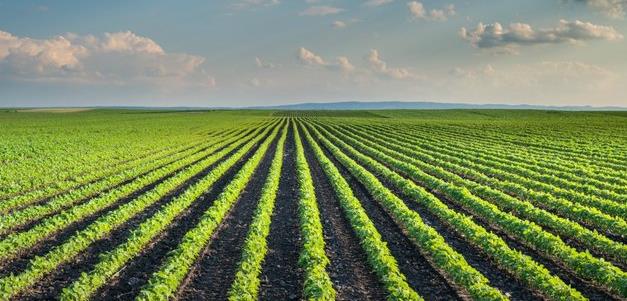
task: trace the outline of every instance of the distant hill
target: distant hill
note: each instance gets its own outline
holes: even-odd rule
[[[245,109],[289,110],[386,110],[409,109],[523,109],[546,110],[560,110],[583,111],[612,111],[627,110],[627,107],[604,107],[582,106],[552,106],[530,105],[487,104],[442,103],[432,102],[403,102],[399,101],[379,102],[365,102],[351,101],[349,102],[313,103],[303,103],[282,105],[245,107]]]

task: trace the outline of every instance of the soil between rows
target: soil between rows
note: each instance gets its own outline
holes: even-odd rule
[[[57,210],[49,214],[47,214],[23,225],[11,229],[10,232],[4,234],[0,234],[0,240],[12,232],[18,232],[27,231],[37,225],[41,221],[60,212],[69,208],[81,205],[101,195],[111,192],[140,178],[148,174],[166,166],[174,162],[167,163],[161,164],[149,170],[110,187],[108,187],[93,195],[83,198],[69,206],[64,206]],[[213,143],[202,148],[187,156],[194,155],[205,151],[216,143]],[[39,205],[43,204],[51,199],[51,198],[45,200],[29,206]],[[217,149],[211,153],[212,154],[224,149],[225,146]],[[191,163],[193,164],[209,156],[211,154]],[[174,173],[171,173],[165,177],[168,177]],[[177,169],[178,171],[182,169]]]
[[[547,257],[522,243],[517,239],[512,237],[506,233],[498,226],[490,224],[482,218],[473,214],[461,206],[451,200],[441,193],[423,186],[428,192],[434,195],[450,208],[465,215],[473,217],[473,221],[487,230],[495,234],[505,241],[510,248],[521,252],[526,255],[530,256],[533,260],[542,265],[550,271],[552,275],[557,276],[567,284],[580,292],[590,300],[613,300],[617,299],[610,295],[602,289],[587,281],[586,281],[575,275],[564,267],[557,264]],[[421,185],[421,183],[416,183],[417,185]]]
[[[610,262],[616,266],[624,270],[625,268],[625,264],[614,258],[614,257],[595,250],[590,250],[575,239],[564,237],[551,228],[543,227],[545,231],[561,237],[563,241],[580,252],[588,251],[595,256],[602,258]],[[586,224],[585,221],[574,221],[582,226],[594,231],[595,230],[608,238],[620,243],[624,243],[624,238],[612,234],[595,228]],[[489,185],[484,185],[476,181],[471,177],[461,172],[442,167],[446,170],[466,180],[480,184],[487,187]],[[564,219],[564,216],[544,206],[537,206],[537,207]],[[511,197],[519,199],[518,196],[510,192],[497,189],[494,189]],[[439,178],[436,174],[424,171],[434,177]],[[480,195],[476,195],[488,201],[491,198],[484,198]],[[353,133],[355,131],[349,131]]]
[[[14,275],[27,268],[27,266],[32,259],[37,256],[43,256],[57,246],[61,244],[77,232],[84,229],[100,217],[119,208],[121,206],[129,202],[151,190],[185,168],[199,162],[226,147],[226,145],[206,155],[199,159],[172,172],[145,186],[125,197],[121,198],[97,212],[88,216],[81,220],[74,223],[41,241],[34,246],[26,250],[16,258],[6,262],[0,262],[0,277],[13,273]],[[153,210],[166,202],[169,198],[164,198],[149,206],[148,210]],[[197,180],[199,175],[195,175],[178,188],[187,187]],[[211,166],[200,172],[205,174],[210,171]],[[34,223],[33,227],[38,225]]]
[[[11,209],[6,213],[9,214],[27,207],[31,206],[44,204],[48,202],[55,197],[56,197],[71,190],[75,190],[80,189],[118,173],[118,172],[115,173],[108,173],[105,175],[89,181],[78,185],[69,189],[61,190],[50,195],[35,201],[25,206],[21,206]],[[128,163],[137,160],[136,158],[132,158],[109,164],[108,166],[100,167],[100,169],[112,168],[115,165],[119,165]],[[200,144],[201,143],[195,143],[176,152],[178,153],[183,152],[188,150]],[[7,198],[9,199],[23,195],[33,192],[37,190],[37,187],[27,192],[20,194]],[[85,175],[87,172],[79,173],[77,176]],[[118,186],[127,183],[127,181],[122,183],[115,186]],[[105,190],[99,194],[105,193],[110,189]],[[67,178],[59,181],[64,181],[71,177]],[[161,157],[170,156],[168,155],[162,155]],[[44,186],[38,187],[43,188]]]
[[[343,212],[332,186],[314,155],[306,139],[302,139],[305,149],[305,153],[310,169],[315,188],[316,199],[319,207],[325,242],[325,251],[330,261],[327,270],[337,294],[337,300],[384,300],[386,295],[385,291],[367,262],[367,257]]]
[[[323,144],[319,142],[325,154],[334,164],[349,184],[356,198],[359,199],[367,214],[383,238],[395,259],[401,272],[406,276],[407,283],[421,296],[427,300],[460,300],[466,297],[442,276],[420,252],[377,201],[373,199],[364,186],[355,178],[350,173],[326,148]]]
[[[424,223],[435,229],[445,240],[447,244],[463,256],[470,265],[482,274],[489,279],[491,286],[497,288],[512,300],[542,300],[542,296],[531,290],[515,278],[503,271],[479,249],[469,243],[449,225],[442,221],[425,207],[403,195],[389,180],[384,177],[379,175],[367,166],[361,165],[367,170],[375,175],[382,184],[396,195],[400,197],[410,209],[418,213],[422,219]],[[385,165],[382,161],[380,163]]]
[[[99,255],[111,250],[116,246],[124,242],[133,229],[160,210],[162,207],[210,172],[214,168],[224,159],[220,159],[186,181],[180,186],[175,189],[140,213],[135,216],[115,230],[105,239],[99,240],[92,244],[83,252],[78,256],[67,263],[62,265],[54,272],[46,276],[34,286],[24,293],[23,299],[31,299],[35,300],[48,299],[52,299],[59,295],[62,288],[67,286],[79,277],[81,273],[90,271],[99,259]],[[121,279],[123,274],[131,269],[133,262],[129,266],[125,267],[115,279],[109,282],[105,289],[120,283],[116,281]],[[224,158],[228,157],[238,150],[234,150],[228,153]],[[147,265],[140,265],[139,269],[144,270]],[[219,180],[215,185],[221,184]]]
[[[256,208],[273,159],[279,137],[278,135],[271,144],[259,165],[255,170],[249,181],[228,214],[214,234],[210,241],[188,274],[186,279],[178,292],[177,299],[182,300],[226,300],[228,291],[233,281],[238,264],[241,258],[241,251]]]
[[[298,263],[300,250],[302,245],[301,238],[298,206],[299,202],[298,191],[299,187],[296,176],[294,135],[292,127],[290,126],[286,137],[282,167],[277,195],[268,238],[268,252],[262,266],[261,280],[259,294],[260,300],[294,300],[301,298],[303,287],[303,272]]]
[[[230,182],[245,163],[254,153],[258,149],[259,143],[250,150],[220,178],[186,210],[180,215],[137,256],[128,263],[106,286],[99,290],[94,300],[129,300],[134,298],[139,292],[142,286],[145,285],[154,272],[158,270],[170,251],[177,247],[186,233],[196,226],[203,214],[213,203],[215,199]],[[235,149],[229,156],[238,151]],[[268,134],[263,137],[267,138]]]
[[[555,262],[529,247],[521,243],[516,239],[508,235],[501,229],[495,225],[489,224],[485,220],[478,216],[474,215],[464,208],[451,200],[443,194],[427,187],[418,182],[414,181],[417,185],[421,186],[429,192],[437,197],[450,208],[456,211],[472,217],[477,224],[494,233],[503,239],[512,249],[516,249],[529,256],[539,263],[546,267],[552,274],[557,276],[562,279],[565,283],[576,289],[589,299],[594,300],[614,300],[615,298],[597,286],[575,275],[564,267],[555,263]],[[416,206],[414,202],[410,201],[405,203],[411,208]],[[484,273],[491,281],[492,285],[498,286],[490,277]],[[382,162],[379,162],[393,170],[395,169]],[[380,180],[385,183],[385,179],[379,177]],[[388,187],[394,186],[387,183]],[[466,254],[462,253],[467,260]]]

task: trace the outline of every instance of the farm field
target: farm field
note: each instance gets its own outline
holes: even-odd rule
[[[627,300],[627,112],[574,112],[513,110],[285,111],[155,111],[95,109],[46,111],[0,110],[0,300],[389,300]]]

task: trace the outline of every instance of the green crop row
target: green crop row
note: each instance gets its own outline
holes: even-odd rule
[[[423,141],[433,143],[437,143],[437,145],[446,145],[448,150],[454,149],[456,152],[489,161],[498,162],[507,166],[514,166],[519,170],[524,170],[526,174],[529,170],[534,172],[533,176],[542,181],[545,179],[561,187],[562,183],[570,188],[589,194],[597,194],[601,197],[613,198],[620,197],[615,194],[627,194],[627,183],[619,184],[609,183],[605,180],[599,180],[592,178],[590,174],[583,176],[579,176],[571,171],[566,171],[562,168],[558,169],[559,165],[550,165],[546,167],[539,164],[537,160],[532,163],[526,162],[524,157],[510,153],[504,153],[502,149],[495,151],[495,145],[485,146],[476,145],[471,142],[467,145],[451,142],[443,143],[440,135],[428,135],[419,132],[412,134],[414,141],[417,137]],[[615,182],[617,178],[613,178]],[[409,137],[409,135],[404,136]]]
[[[64,194],[77,194],[83,196],[92,196],[121,181],[115,182],[119,179],[123,180],[131,176],[128,169],[133,169],[143,165],[155,166],[151,163],[155,160],[161,160],[180,153],[185,153],[200,146],[201,142],[196,143],[177,148],[168,148],[167,151],[162,150],[158,150],[148,154],[138,154],[137,158],[120,164],[119,162],[110,168],[90,170],[91,174],[84,176],[79,175],[43,188],[35,190],[4,200],[0,201],[0,213],[16,212],[18,208],[23,208],[46,198],[56,199],[60,198]],[[50,200],[45,201],[50,203]]]
[[[208,174],[199,181],[185,191],[132,231],[126,241],[112,250],[102,255],[99,261],[89,273],[85,273],[68,287],[64,289],[61,295],[61,300],[87,300],[112,277],[123,268],[128,261],[135,257],[162,232],[183,212],[218,180],[251,149],[266,134],[262,132],[257,134],[257,138],[250,141],[230,157],[219,164]]]
[[[282,133],[278,141],[273,159],[262,190],[259,202],[252,221],[243,247],[242,254],[232,285],[228,293],[229,300],[257,300],[260,282],[259,276],[261,272],[263,261],[267,253],[267,237],[269,234],[276,197],[279,186],[280,178],[283,162],[284,147],[287,134],[287,128],[285,128]]]
[[[391,157],[372,149],[373,155],[428,188],[441,192],[477,216],[493,225],[497,225],[507,233],[556,261],[563,264],[581,277],[592,281],[623,297],[627,294],[627,276],[622,270],[603,260],[594,257],[586,252],[580,252],[564,243],[560,238],[545,231],[534,223],[520,219],[508,213],[502,211],[496,206],[471,194],[466,188],[458,187],[435,177],[431,176],[408,163]],[[392,171],[386,169],[386,178],[397,177],[399,187],[406,187],[410,184],[415,185]],[[410,196],[415,191],[408,191]],[[370,149],[361,144],[365,149]],[[379,174],[383,174],[383,168]]]
[[[475,223],[472,219],[449,208],[436,197],[417,185],[401,176],[370,157],[364,155],[345,143],[339,144],[358,161],[363,164],[388,181],[403,193],[426,208],[465,237],[471,243],[482,250],[486,254],[494,259],[501,268],[510,272],[526,284],[541,292],[551,299],[560,300],[564,299],[577,300],[586,300],[581,294],[567,285],[560,279],[550,274],[548,270],[528,256],[510,248],[503,240]],[[399,161],[367,147],[354,143],[362,150],[376,155],[375,157],[396,168],[407,165],[407,169],[414,169],[414,173],[418,171],[407,163]]]
[[[449,155],[436,151],[425,151],[417,146],[411,140],[385,131],[380,137],[394,137],[396,143],[405,147],[406,149],[439,157],[444,162],[453,170],[459,171],[464,170],[464,174],[478,181],[490,186],[497,187],[501,190],[515,195],[538,205],[549,208],[564,216],[593,225],[598,229],[620,235],[627,235],[627,224],[622,218],[627,212],[627,206],[609,201],[603,201],[603,206],[598,202],[594,203],[604,209],[604,213],[594,207],[589,207],[593,201],[591,197],[569,198],[557,198],[545,191],[551,192],[551,189],[556,191],[560,189],[547,185],[544,190],[540,188],[530,189],[528,185],[523,186],[516,183],[525,183],[529,181],[523,177],[512,174],[508,175],[508,181],[492,178],[488,175],[499,172],[491,168],[480,166],[454,155]],[[377,134],[377,132],[369,131],[369,133]],[[477,171],[482,170],[483,174]]]
[[[568,166],[573,166],[577,167],[584,166],[588,166],[613,176],[617,176],[622,179],[627,179],[627,174],[623,171],[612,164],[608,165],[603,161],[598,159],[594,160],[587,157],[583,157],[575,154],[568,153],[556,153],[541,146],[534,146],[530,147],[519,144],[520,139],[526,139],[520,136],[513,139],[508,139],[499,134],[493,135],[480,130],[464,129],[455,129],[451,127],[447,127],[443,131],[450,134],[454,134],[458,137],[464,137],[474,139],[478,141],[488,142],[495,145],[503,145],[509,147],[509,149],[523,149],[529,155],[539,158],[550,158],[550,160],[557,160],[561,163],[564,163]],[[434,127],[429,127],[427,132],[434,132]],[[549,141],[545,145],[549,145],[553,142]],[[440,133],[441,131],[436,130],[435,132]],[[412,128],[405,128],[406,131]]]
[[[568,219],[564,219],[536,207],[527,202],[518,200],[490,187],[499,187],[499,183],[490,183],[494,185],[488,187],[481,185],[449,172],[438,166],[448,166],[451,171],[458,172],[463,172],[464,175],[474,179],[474,171],[458,165],[454,165],[446,161],[436,159],[411,150],[412,146],[400,141],[391,141],[395,138],[387,138],[372,131],[362,132],[355,131],[359,137],[349,132],[335,131],[345,139],[357,139],[366,145],[393,157],[410,163],[426,172],[443,180],[461,187],[465,187],[476,195],[492,201],[496,205],[505,210],[549,228],[564,236],[578,241],[586,246],[603,254],[607,254],[623,262],[627,262],[627,249],[624,244],[612,240],[594,231],[588,229]],[[568,210],[568,204],[563,204],[563,208],[558,206],[557,210]]]
[[[503,300],[507,299],[500,291],[490,286],[488,279],[468,264],[462,255],[458,253],[445,242],[443,237],[434,229],[424,223],[418,213],[412,210],[399,198],[390,191],[373,175],[343,153],[316,129],[312,127],[313,132],[336,158],[340,162],[346,167],[353,176],[359,180],[369,192],[385,209],[399,226],[404,229],[407,235],[418,247],[421,251],[427,255],[437,268],[443,271],[453,279],[455,283],[467,290],[473,298],[483,300]]]
[[[550,185],[545,183],[549,177],[557,178],[556,177],[547,175],[535,180],[522,176],[530,173],[524,171],[520,168],[515,168],[507,164],[500,163],[483,159],[478,159],[478,155],[464,155],[456,150],[454,151],[444,149],[431,143],[422,142],[422,138],[407,139],[404,134],[396,134],[399,140],[413,143],[413,149],[418,145],[426,151],[451,158],[456,162],[462,162],[466,165],[489,176],[523,185],[528,188],[541,192],[544,191],[556,196],[587,206],[593,207],[613,216],[624,218],[627,217],[627,196],[609,192],[611,199],[607,199],[574,190],[565,189],[558,185]],[[389,135],[390,131],[386,131],[384,135]],[[599,192],[604,190],[597,189]]]
[[[23,232],[13,233],[4,238],[0,243],[0,261],[11,259],[22,251],[27,249],[49,236],[74,223],[111,205],[121,198],[128,196],[153,182],[166,177],[170,174],[179,170],[220,148],[222,145],[216,145],[203,153],[183,159],[145,175],[129,183],[115,189],[89,201],[47,218],[43,220],[31,229]],[[204,163],[213,163],[240,144],[232,144],[223,150],[210,156],[202,161]],[[163,185],[179,179],[182,184],[182,177],[177,176],[169,179],[155,187],[152,191]],[[193,169],[203,170],[197,163]],[[187,174],[187,169],[177,174]],[[232,141],[226,141],[224,145],[237,140]]]
[[[212,142],[205,145],[200,145],[183,152],[172,154],[156,160],[151,160],[145,164],[128,169],[117,175],[106,178],[101,181],[87,185],[71,191],[66,194],[59,195],[42,204],[30,206],[25,208],[0,217],[0,234],[53,213],[58,212],[92,196],[106,189],[110,189],[115,186],[128,181],[145,173],[153,171],[173,163],[183,158],[202,153],[205,150],[222,142],[225,139]]]
[[[397,262],[376,228],[361,205],[359,200],[355,197],[348,183],[342,176],[337,168],[323,152],[320,147],[311,136],[305,127],[301,124],[305,137],[309,143],[314,154],[331,183],[340,202],[342,208],[353,229],[361,243],[360,243],[366,254],[369,264],[386,290],[388,300],[423,300],[408,284],[405,276],[398,267]]]
[[[334,300],[336,294],[326,268],[330,262],[325,252],[325,245],[323,229],[320,217],[320,213],[317,202],[313,180],[311,176],[311,172],[306,158],[300,134],[294,122],[293,125],[293,130],[296,147],[296,174],[299,185],[299,212],[300,230],[303,241],[303,245],[299,259],[299,264],[305,272],[304,287],[303,295],[306,300]]]
[[[237,144],[233,145],[211,156],[196,164],[185,169],[134,200],[121,206],[117,209],[100,217],[94,222],[74,235],[62,244],[56,247],[44,256],[36,257],[30,261],[26,270],[19,274],[5,277],[0,279],[0,299],[7,299],[18,294],[22,291],[35,283],[39,279],[52,271],[60,265],[77,255],[95,241],[102,239],[109,233],[137,214],[141,212],[192,177],[218,160],[235,148]],[[248,145],[256,143],[252,140]]]
[[[185,234],[180,244],[173,250],[169,254],[160,268],[153,274],[148,282],[139,293],[138,300],[168,300],[177,290],[200,254],[210,241],[211,237],[228,213],[233,205],[237,201],[240,194],[248,183],[254,172],[265,155],[267,150],[279,131],[278,126],[267,139],[263,142],[255,153],[244,165],[216,199],[208,210],[204,212],[198,224]]]

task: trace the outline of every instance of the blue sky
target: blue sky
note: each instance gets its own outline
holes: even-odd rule
[[[561,105],[627,105],[627,54],[625,4],[622,0],[514,0],[434,1],[366,0],[362,1],[314,0],[150,1],[0,1],[0,106],[88,106],[93,105],[230,106],[354,100],[373,101],[395,100],[482,103],[519,103]]]

